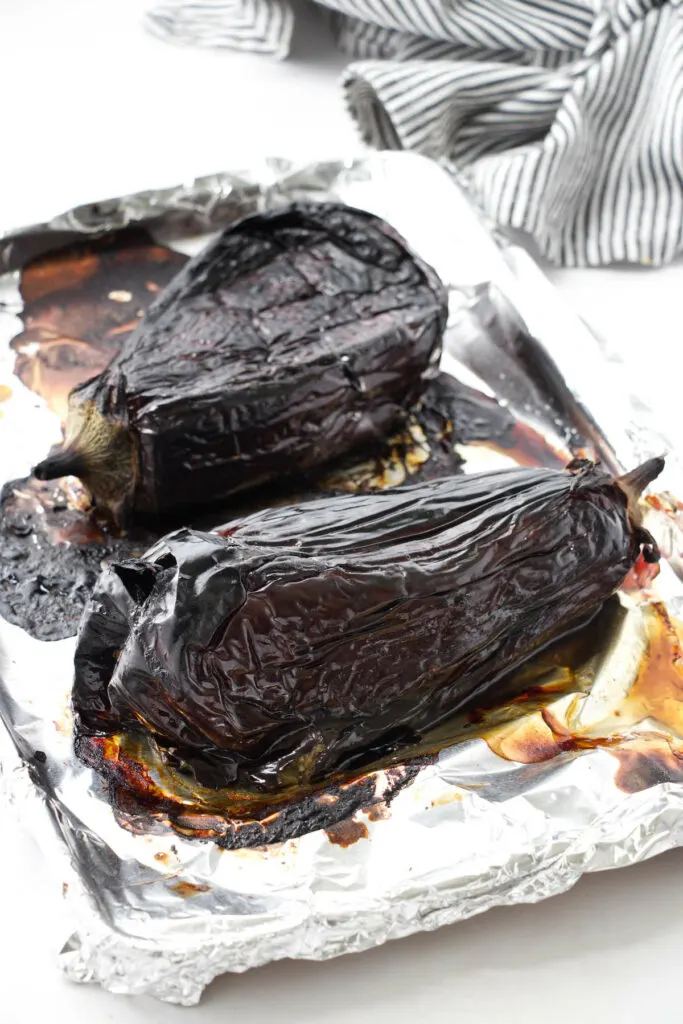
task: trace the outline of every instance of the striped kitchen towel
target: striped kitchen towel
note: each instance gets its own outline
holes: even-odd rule
[[[294,16],[288,0],[201,0],[192,3],[185,0],[171,0],[171,2],[156,6],[145,15],[145,27],[153,34],[166,40],[184,45],[225,48],[267,54],[281,59],[288,55],[294,20]]]
[[[626,261],[657,265],[671,260],[683,250],[683,0],[317,0],[333,10],[332,25],[339,45],[353,58],[342,79],[348,108],[367,144],[381,148],[411,148],[452,165],[492,221],[529,233],[549,260],[571,267]],[[273,27],[283,0],[259,0],[270,12]],[[192,4],[192,8],[224,6],[205,1]]]

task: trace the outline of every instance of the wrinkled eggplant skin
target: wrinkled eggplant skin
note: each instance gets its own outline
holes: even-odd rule
[[[415,462],[416,448],[401,450],[389,439],[372,450],[355,453],[321,473],[313,471],[300,477],[293,476],[229,499],[224,509],[219,506],[192,515],[190,523],[177,516],[145,530],[140,524],[121,533],[103,530],[108,525],[70,503],[61,487],[26,478],[8,483],[0,492],[0,615],[38,639],[52,641],[76,635],[83,610],[105,562],[141,556],[160,536],[184,524],[208,531],[231,519],[243,516],[265,507],[313,499],[339,491],[339,478],[329,477],[337,469],[342,472],[346,483],[343,493],[360,492],[432,479],[462,471],[463,461],[455,446],[481,440],[505,448],[515,444],[515,422],[510,413],[494,401],[442,373],[429,386],[410,418],[424,434],[429,453],[425,462]],[[405,470],[394,483],[385,470],[397,459]]]
[[[80,733],[100,734],[150,729],[178,765],[203,785],[218,788],[232,783],[274,792],[297,771],[314,780],[365,764],[416,739],[447,717],[489,697],[499,680],[543,647],[591,619],[628,574],[648,536],[632,519],[626,493],[609,477],[589,463],[571,472],[537,469],[518,469],[448,478],[370,495],[338,497],[263,511],[224,529],[222,536],[180,530],[158,542],[143,560],[114,564],[104,572],[84,616],[78,641],[73,702]]]
[[[92,403],[107,422],[124,424],[133,443],[136,482],[127,500],[129,511],[142,516],[170,515],[175,509],[218,502],[245,488],[326,463],[351,450],[384,438],[402,421],[436,372],[447,315],[447,293],[433,270],[409,252],[403,240],[381,220],[363,212],[333,204],[299,203],[247,218],[230,228],[181,270],[148,311],[111,365],[99,376],[73,390],[70,403],[77,415],[79,405]],[[85,470],[84,479],[98,503],[97,483]]]

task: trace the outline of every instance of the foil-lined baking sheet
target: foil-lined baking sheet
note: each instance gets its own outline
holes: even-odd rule
[[[60,411],[36,394],[35,380],[15,375],[19,359],[32,360],[36,339],[10,347],[23,330],[19,277],[26,262],[52,249],[121,229],[141,227],[161,246],[194,253],[212,232],[246,213],[298,198],[336,199],[385,217],[435,269],[452,291],[442,369],[498,397],[515,415],[541,432],[555,450],[597,455],[617,473],[663,451],[670,454],[646,518],[668,559],[649,590],[623,595],[588,674],[564,688],[551,679],[541,696],[463,724],[460,741],[400,777],[401,768],[376,772],[365,781],[368,800],[348,820],[292,838],[230,850],[168,831],[135,832],[121,826],[97,777],[73,757],[69,699],[74,639],[41,642],[0,618],[0,712],[5,724],[2,794],[45,851],[46,864],[65,895],[65,943],[58,960],[67,977],[123,993],[145,993],[176,1003],[193,1004],[213,977],[286,957],[323,959],[457,921],[493,906],[538,900],[566,890],[586,871],[625,866],[683,842],[683,673],[675,615],[683,610],[680,505],[683,477],[676,453],[682,439],[661,436],[655,414],[638,399],[636,368],[616,361],[570,311],[524,251],[488,229],[453,178],[435,164],[414,154],[390,153],[299,168],[275,159],[244,173],[219,174],[182,186],[81,207],[50,222],[0,237],[0,481],[21,478],[60,436]],[[463,452],[472,470],[511,456],[483,448]],[[122,298],[111,276],[113,303]]]

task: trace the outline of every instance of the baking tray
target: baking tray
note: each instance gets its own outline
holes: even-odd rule
[[[2,796],[45,851],[47,865],[64,894],[65,941],[58,962],[67,977],[123,993],[146,993],[171,1002],[194,1004],[213,977],[285,957],[323,959],[457,921],[494,906],[535,901],[568,889],[584,872],[629,865],[680,843],[683,835],[683,726],[676,626],[672,620],[681,609],[680,468],[676,455],[679,438],[663,437],[653,412],[638,398],[636,369],[609,356],[590,330],[570,312],[525,251],[485,222],[452,175],[423,157],[406,153],[380,153],[299,167],[275,158],[241,173],[216,174],[185,185],[84,205],[44,224],[6,233],[0,240],[0,480],[21,479],[59,436],[66,392],[63,374],[54,387],[47,341],[67,346],[79,375],[88,359],[94,373],[112,353],[62,329],[60,303],[31,308],[21,283],[38,259],[75,247],[98,261],[79,306],[97,337],[126,326],[125,305],[132,302],[133,319],[175,269],[174,253],[193,253],[217,230],[237,217],[294,199],[336,199],[384,217],[439,273],[450,290],[450,314],[442,368],[497,398],[559,453],[580,448],[617,472],[666,450],[670,457],[647,516],[667,557],[657,582],[636,597],[627,598],[589,682],[494,713],[490,720],[464,722],[459,741],[430,757],[363,779],[367,799],[345,820],[292,837],[266,834],[233,850],[166,832],[122,828],[97,777],[73,757],[69,699],[74,639],[39,642],[17,626],[0,618],[0,713],[5,724]],[[464,453],[471,468],[509,462],[510,454],[481,449]],[[667,671],[653,674],[647,653],[664,643]],[[130,250],[138,255],[127,264],[120,254]]]

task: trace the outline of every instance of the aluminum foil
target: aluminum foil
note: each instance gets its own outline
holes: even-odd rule
[[[496,719],[439,754],[384,809],[357,813],[340,843],[339,833],[320,831],[266,846],[231,851],[173,834],[133,834],[118,825],[99,779],[73,757],[69,703],[74,639],[42,643],[0,619],[0,712],[5,725],[2,795],[36,837],[65,896],[65,943],[58,960],[68,979],[98,983],[109,990],[192,1005],[213,977],[286,957],[324,959],[451,923],[497,905],[536,901],[568,889],[584,872],[624,866],[683,843],[683,716],[674,677],[644,680],[641,665],[660,621],[657,607],[627,598],[587,685]],[[615,470],[677,447],[679,438],[665,438],[634,390],[635,368],[615,364],[588,329],[563,307],[560,298],[523,250],[488,230],[460,187],[437,165],[413,154],[392,153],[298,168],[274,159],[248,173],[214,175],[183,186],[80,207],[49,223],[0,237],[0,388],[9,386],[12,396],[0,405],[0,480],[20,478],[60,435],[59,420],[36,395],[17,382],[9,341],[21,330],[18,270],[29,257],[69,241],[137,223],[184,251],[194,251],[211,232],[242,214],[295,198],[334,198],[379,214],[395,226],[451,287],[451,313],[443,368],[498,395],[519,416],[539,427],[562,450],[578,437]],[[660,487],[668,494],[649,515],[669,559],[656,584],[671,614],[682,606],[680,523],[674,494],[683,495],[683,475],[674,453]]]

